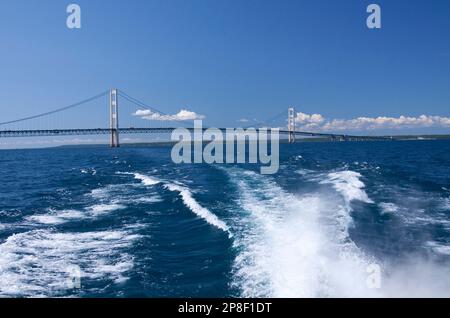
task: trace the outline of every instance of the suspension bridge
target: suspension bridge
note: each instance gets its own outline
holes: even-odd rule
[[[197,129],[188,125],[193,121],[177,120],[163,112],[117,89],[112,89],[79,102],[50,111],[22,118],[0,122],[0,138],[21,137],[38,137],[63,136],[108,135],[110,147],[120,147],[120,134],[161,134],[170,133],[181,126],[190,131]],[[287,128],[276,128],[270,127],[270,123],[285,116],[285,110],[269,120],[252,125],[257,131],[263,129],[270,133],[272,129],[277,129],[281,135],[286,135],[290,143],[295,142],[297,137],[311,137],[326,138],[336,141],[357,141],[390,139],[388,137],[356,136],[337,134],[300,131],[296,129],[294,108],[289,108],[287,114]],[[90,104],[108,96],[108,117],[109,124],[102,127],[75,127],[71,128],[63,127],[63,114],[72,112],[65,117],[71,118],[72,123],[79,117],[80,126],[86,126],[92,119],[89,113],[92,109],[82,111],[83,105]],[[119,125],[119,96],[133,108],[124,111],[120,106],[121,113],[128,114],[134,119],[139,121]],[[138,110],[147,111],[156,116],[158,123],[166,122],[166,126],[155,127],[150,125],[153,120],[146,120],[136,115]],[[74,114],[74,110],[82,110],[81,114]],[[228,128],[217,128],[224,132]],[[48,120],[53,117],[57,117],[56,120]],[[205,126],[202,130],[208,130]],[[172,124],[177,123],[178,127]],[[167,122],[171,124],[167,127]]]

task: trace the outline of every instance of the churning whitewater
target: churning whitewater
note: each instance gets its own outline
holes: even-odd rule
[[[277,175],[261,175],[257,165],[172,164],[169,147],[124,147],[113,151],[101,147],[3,151],[0,161],[0,196],[0,296],[117,297],[341,297],[450,296],[450,195],[449,166],[448,141],[425,142],[359,143],[352,144],[316,143],[281,145],[280,169]],[[70,285],[74,267],[80,275],[80,286]],[[35,162],[53,168],[39,170]],[[377,285],[372,281],[379,269]]]
[[[362,184],[351,171],[330,174],[323,182],[331,182],[338,188],[344,199],[319,192],[313,192],[299,196],[288,193],[282,189],[274,182],[253,172],[233,170],[230,174],[242,194],[237,203],[242,209],[241,216],[235,218],[237,235],[235,246],[240,251],[235,261],[235,283],[241,288],[244,297],[290,297],[373,296],[377,295],[376,291],[367,290],[365,283],[367,276],[366,270],[371,261],[353,244],[347,232],[351,222],[350,214],[351,210],[350,204],[354,195],[358,194],[357,199],[367,197],[361,188]]]

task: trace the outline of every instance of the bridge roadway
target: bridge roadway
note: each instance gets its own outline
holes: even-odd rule
[[[108,128],[94,128],[92,129],[61,129],[39,130],[0,130],[0,138],[19,137],[57,136],[80,135],[110,135],[112,130]],[[360,136],[346,135],[322,133],[295,131],[296,136],[330,138],[334,140],[352,141],[353,140],[359,141],[368,140],[391,140],[391,137],[375,136]],[[153,133],[170,133],[177,128],[172,127],[170,128],[119,128],[119,134],[130,134]],[[279,134],[289,134],[289,130],[279,130]],[[192,132],[196,129],[193,128],[185,128]],[[226,128],[218,128],[225,133]],[[202,128],[203,132],[209,128]],[[270,132],[272,128],[267,128],[268,132]],[[262,130],[262,128],[258,128],[257,131]]]

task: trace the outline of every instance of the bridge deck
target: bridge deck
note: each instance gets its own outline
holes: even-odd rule
[[[75,135],[110,135],[112,130],[108,128],[95,128],[93,129],[62,129],[40,130],[0,130],[0,138],[19,137],[60,136]],[[329,138],[343,140],[390,140],[390,137],[368,136],[356,136],[336,134],[319,133],[296,131],[295,133],[297,136]],[[172,127],[170,128],[119,128],[119,134],[125,134],[164,133],[170,133],[177,128]],[[280,135],[289,134],[289,130],[279,130]],[[192,132],[195,128],[185,128]],[[226,128],[219,128],[220,131],[226,131]],[[267,128],[267,132],[271,132],[272,128]],[[209,128],[202,128],[203,132]],[[258,128],[257,131],[264,130]]]

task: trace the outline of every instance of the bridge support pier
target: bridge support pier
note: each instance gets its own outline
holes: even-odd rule
[[[111,131],[111,135],[110,144],[111,148],[115,148],[120,146],[119,141],[119,103],[117,93],[117,89],[112,89],[109,95],[109,127]]]
[[[113,88],[110,92],[110,147],[114,148],[120,146],[119,141],[119,124],[118,103],[118,90]]]
[[[295,143],[295,109],[292,107],[288,109],[288,124],[289,138],[288,136],[289,143]]]

